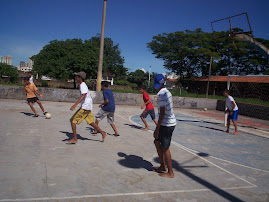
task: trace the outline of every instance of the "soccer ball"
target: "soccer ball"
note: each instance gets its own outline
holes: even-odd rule
[[[207,108],[204,108],[204,111],[207,111]]]
[[[51,114],[50,113],[46,113],[45,115],[46,119],[50,119],[51,118]]]

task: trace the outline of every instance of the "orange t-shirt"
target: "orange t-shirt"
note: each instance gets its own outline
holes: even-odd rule
[[[31,98],[36,97],[36,94],[35,93],[37,90],[36,86],[34,84],[30,83],[30,84],[25,86],[26,96],[27,98]]]

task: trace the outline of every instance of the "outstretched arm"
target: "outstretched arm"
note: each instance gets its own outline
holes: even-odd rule
[[[109,100],[107,99],[99,106],[100,108],[109,103]]]
[[[71,111],[75,110],[76,106],[85,98],[86,94],[82,94],[80,98],[78,100],[70,109]]]

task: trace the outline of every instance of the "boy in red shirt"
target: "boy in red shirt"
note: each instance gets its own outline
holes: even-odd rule
[[[146,107],[146,108],[142,113],[140,116],[141,119],[145,125],[145,128],[142,128],[142,130],[148,130],[149,128],[148,123],[147,125],[146,117],[147,117],[149,113],[151,117],[155,124],[157,125],[157,120],[155,118],[155,114],[154,107],[151,102],[151,100],[149,96],[146,92],[146,85],[145,87],[144,85],[140,87],[140,92],[143,93],[143,97],[144,103],[141,107],[141,109],[144,109],[145,105]]]

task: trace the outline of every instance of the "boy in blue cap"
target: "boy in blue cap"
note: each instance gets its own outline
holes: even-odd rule
[[[169,178],[173,178],[174,176],[172,165],[171,153],[169,148],[171,143],[172,135],[176,125],[176,119],[173,110],[173,106],[172,95],[168,89],[164,87],[165,82],[165,78],[162,74],[158,74],[155,78],[153,87],[158,90],[157,98],[159,117],[154,134],[154,139],[155,137],[154,144],[155,144],[160,161],[161,166],[153,171],[159,172],[159,176]],[[168,173],[166,167],[165,160],[167,164]]]

